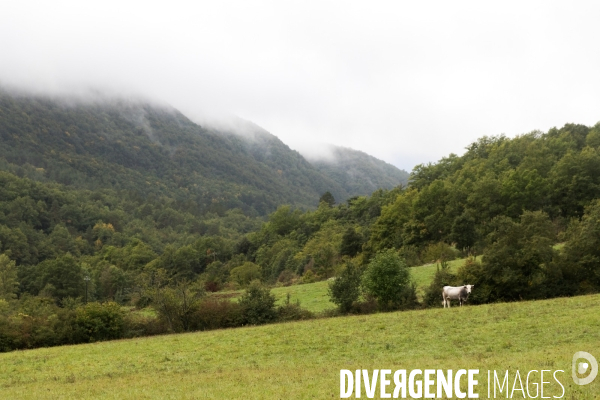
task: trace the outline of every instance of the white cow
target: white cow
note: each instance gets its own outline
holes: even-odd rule
[[[442,293],[443,299],[443,305],[445,309],[446,307],[450,308],[450,300],[458,300],[461,307],[463,303],[467,301],[468,297],[475,285],[464,285],[459,287],[445,286],[444,285]]]

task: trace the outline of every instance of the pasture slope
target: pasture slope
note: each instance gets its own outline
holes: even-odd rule
[[[235,399],[239,398],[270,399],[339,398],[339,369],[452,369],[467,368],[480,370],[478,390],[481,398],[487,398],[487,370],[529,371],[534,369],[565,370],[558,375],[566,390],[565,399],[597,399],[600,394],[600,378],[588,386],[576,387],[571,378],[571,358],[576,351],[587,351],[600,358],[600,294],[578,297],[529,302],[507,303],[390,313],[322,319],[254,327],[134,339],[83,345],[49,348],[0,354],[0,399],[83,398],[128,399]],[[561,394],[560,387],[554,381],[547,387],[551,396]]]
[[[287,297],[288,292],[290,295],[290,302],[295,303],[298,299],[302,307],[312,312],[320,312],[337,307],[330,300],[327,292],[329,281],[320,281],[312,283],[272,288],[272,292],[277,300],[277,304],[283,304]],[[412,280],[417,287],[417,296],[422,299],[426,287],[430,284],[434,277],[438,266],[434,263],[410,268],[411,276]],[[226,296],[234,301],[243,294],[243,289],[238,291],[222,292],[217,293],[216,296]],[[460,265],[464,264],[465,259],[459,259],[448,262],[450,271],[456,271]],[[440,288],[440,305],[442,300]]]

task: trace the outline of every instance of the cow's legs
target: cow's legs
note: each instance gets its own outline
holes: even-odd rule
[[[450,307],[451,302],[449,297],[446,297],[445,299],[445,303],[447,307],[447,308],[451,308]]]

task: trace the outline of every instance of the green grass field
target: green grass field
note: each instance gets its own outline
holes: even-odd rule
[[[298,299],[302,307],[313,312],[320,312],[328,309],[332,309],[337,306],[329,301],[329,297],[327,293],[329,281],[321,281],[314,283],[273,288],[272,293],[277,297],[277,304],[281,304],[286,300],[288,292],[290,295],[290,302],[295,303]]]
[[[572,355],[577,351],[586,351],[600,357],[600,295],[540,301],[436,309],[323,319],[263,326],[125,340],[92,344],[49,348],[0,354],[0,399],[76,398],[151,399],[250,398],[254,399],[339,398],[339,369],[452,369],[467,368],[480,370],[478,390],[481,398],[487,398],[487,370],[528,371],[534,369],[565,370],[557,376],[565,387],[567,399],[595,399],[600,395],[600,378],[588,386],[576,387],[570,377]],[[560,387],[555,383],[547,387],[546,396],[561,395]]]
[[[290,295],[290,302],[295,303],[298,299],[302,307],[312,312],[321,312],[326,310],[336,308],[335,304],[331,303],[327,294],[328,284],[327,280],[313,283],[273,288],[272,292],[277,299],[277,304],[282,304],[287,297],[288,292]],[[429,285],[433,278],[437,268],[437,264],[429,264],[410,268],[413,281],[417,286],[417,295],[422,298],[425,288]],[[236,300],[243,292],[242,290],[228,292],[221,292],[216,295],[221,296],[226,296]],[[449,262],[450,271],[456,271],[460,265],[464,263],[465,259],[459,259]]]
[[[335,308],[335,305],[329,301],[329,296],[327,295],[328,283],[327,281],[314,282],[316,283],[295,285],[282,287],[276,287],[270,290],[277,300],[276,305],[283,304],[287,297],[288,292],[290,295],[290,301],[295,304],[298,299],[302,307],[312,312],[320,312],[329,309]],[[218,292],[213,295],[218,296],[227,297],[236,302],[237,298],[242,295],[243,290],[236,290],[238,291]]]

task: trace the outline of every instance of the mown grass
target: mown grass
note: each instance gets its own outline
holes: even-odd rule
[[[487,370],[528,371],[534,369],[565,370],[557,375],[566,389],[566,399],[595,399],[600,392],[600,378],[588,386],[576,387],[570,377],[572,355],[577,351],[586,351],[600,357],[600,294],[542,301],[484,305],[345,317],[224,330],[134,339],[83,345],[49,348],[0,354],[0,398],[15,399],[68,398],[143,399],[251,398],[255,399],[339,398],[339,369],[449,369],[468,368],[480,370],[478,390],[482,399],[487,397]],[[559,385],[551,384],[544,395],[561,395]]]

